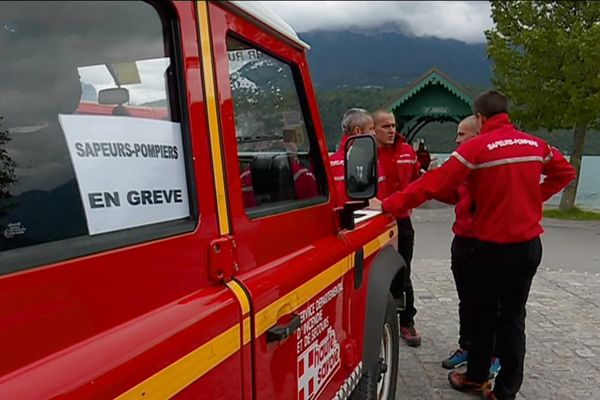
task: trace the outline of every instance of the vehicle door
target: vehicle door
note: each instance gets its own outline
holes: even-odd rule
[[[232,236],[236,244],[237,269],[234,278],[244,289],[250,299],[253,355],[252,367],[255,399],[309,399],[334,397],[358,361],[346,356],[344,348],[351,348],[349,296],[353,289],[352,256],[345,243],[337,234],[338,226],[329,191],[332,182],[325,171],[326,150],[318,114],[302,49],[291,44],[265,27],[251,22],[249,17],[222,4],[209,3],[219,98],[220,120],[223,138]]]

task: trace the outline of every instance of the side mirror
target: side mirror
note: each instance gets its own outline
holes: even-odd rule
[[[99,91],[98,96],[98,103],[106,105],[121,105],[129,102],[129,93],[128,89],[124,88],[107,88]]]
[[[350,138],[346,143],[345,150],[345,180],[346,194],[350,199],[357,200],[367,200],[372,198],[376,195],[378,182],[377,169],[377,152],[374,138],[370,135],[361,135]]]

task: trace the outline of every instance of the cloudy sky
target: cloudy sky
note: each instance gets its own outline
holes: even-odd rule
[[[433,36],[441,38],[450,38],[472,43],[485,41],[483,30],[491,27],[490,8],[488,1],[269,1],[264,3],[300,32],[322,29],[364,28],[380,28],[388,30],[397,30],[417,36]]]

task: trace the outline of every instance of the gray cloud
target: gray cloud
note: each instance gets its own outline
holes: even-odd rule
[[[485,1],[269,1],[264,4],[282,17],[300,33],[315,30],[337,30],[347,28],[397,30],[417,36],[433,36],[441,38],[450,38],[472,43],[485,41],[483,31],[492,26],[489,2]]]

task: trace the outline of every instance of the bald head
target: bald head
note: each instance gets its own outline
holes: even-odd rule
[[[374,122],[374,126],[375,138],[378,146],[393,146],[395,141],[396,129],[395,119],[394,115],[389,111],[380,109],[375,111],[371,114]]]
[[[457,131],[456,143],[459,145],[471,139],[476,136],[479,132],[479,128],[477,120],[474,116],[469,116],[461,121],[458,126]]]

